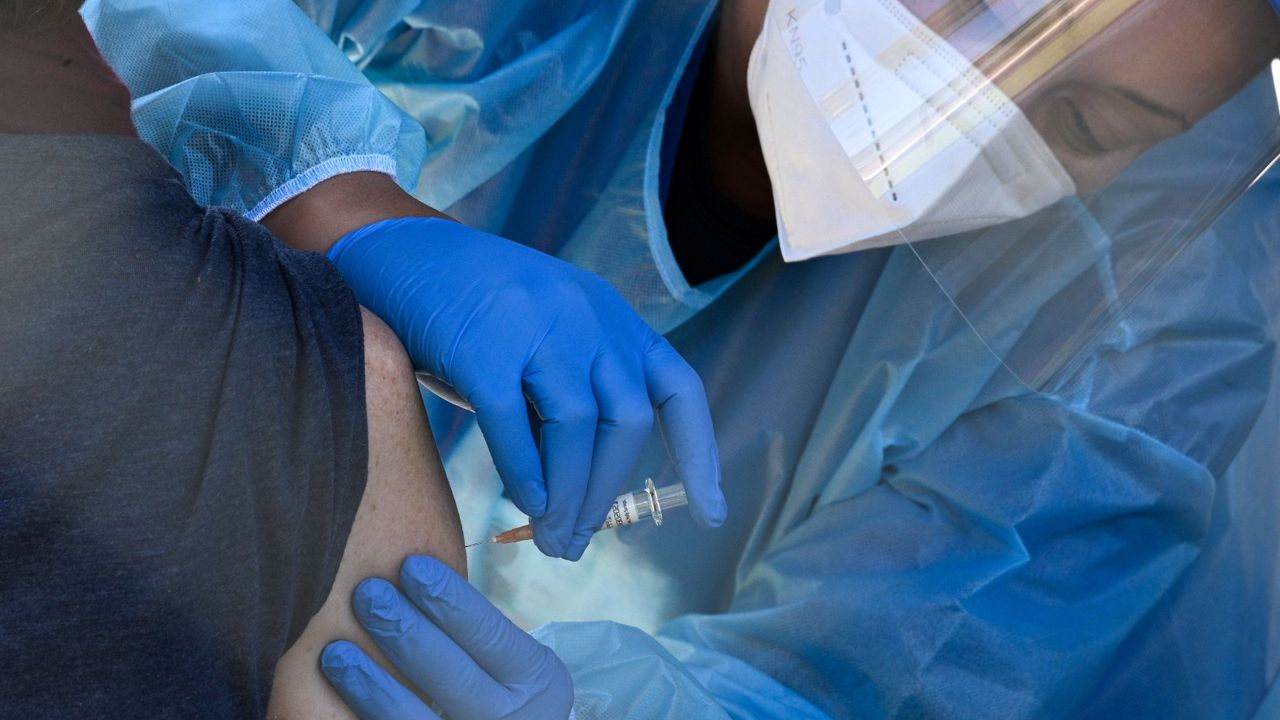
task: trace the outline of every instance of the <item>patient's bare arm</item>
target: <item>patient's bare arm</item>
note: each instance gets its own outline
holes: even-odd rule
[[[408,357],[393,333],[372,314],[363,310],[369,451],[368,482],[332,588],[320,612],[311,619],[302,635],[277,664],[268,716],[274,718],[355,718],[320,673],[318,657],[327,643],[342,637],[356,642],[377,659],[383,659],[376,647],[357,623],[351,609],[352,590],[364,577],[377,576],[396,580],[402,560],[409,554],[432,554],[465,575],[465,560],[458,517],[428,426]]]

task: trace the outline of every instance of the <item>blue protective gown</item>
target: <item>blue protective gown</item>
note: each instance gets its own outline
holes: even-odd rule
[[[1026,252],[1018,272],[997,276],[984,316],[962,318],[909,247],[785,264],[770,249],[741,274],[710,287],[689,288],[670,258],[658,197],[665,112],[711,9],[711,2],[594,3],[444,2],[304,2],[300,3],[377,85],[428,129],[418,194],[473,223],[578,262],[610,278],[703,374],[716,421],[731,519],[719,532],[697,529],[685,516],[600,536],[578,565],[548,560],[529,547],[486,547],[472,555],[473,580],[514,618],[559,652],[574,674],[578,717],[1249,717],[1258,707],[1280,664],[1278,469],[1275,337],[1280,308],[1280,183],[1265,181],[1169,265],[1093,342],[1078,349],[1051,383],[1032,391],[1002,364],[1078,320],[1076,294],[1107,293],[1122,263],[1116,231],[1155,223],[1170,200],[1156,191],[1083,206],[1072,200],[983,237]],[[482,439],[470,421],[433,414],[469,538],[524,521],[504,499]],[[254,41],[195,3],[99,0],[90,14],[154,5],[132,17],[179,40],[191,27]],[[175,116],[139,113],[142,132],[172,158],[192,156],[182,143],[163,144],[199,105],[186,104]],[[1251,116],[1223,109],[1188,142],[1238,143]],[[343,153],[275,145],[262,152],[302,171]],[[1131,172],[1161,178],[1195,175],[1183,155],[1154,155]],[[662,484],[673,476],[657,439],[636,470]],[[314,83],[315,78],[262,47],[260,69]],[[383,142],[401,177],[414,176],[412,153]],[[338,51],[317,32],[306,36],[307,57],[331,56]],[[111,60],[131,43],[121,33],[105,39],[98,36]],[[171,91],[160,87],[138,101],[142,111]],[[292,9],[264,1],[253,12],[289,14]],[[290,112],[310,119],[305,92]]]

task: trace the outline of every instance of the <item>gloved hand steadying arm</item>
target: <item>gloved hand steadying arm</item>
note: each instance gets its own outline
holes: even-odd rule
[[[700,379],[666,341],[651,330],[612,286],[596,275],[517,243],[443,219],[414,217],[375,222],[346,235],[328,252],[362,303],[389,323],[405,344],[417,368],[444,382],[473,408],[502,480],[519,509],[532,518],[537,546],[547,555],[578,560],[628,477],[649,434],[656,408],[696,521],[717,527],[726,517],[717,452],[708,406]],[[526,396],[541,419],[541,443],[535,444],[527,415]]]
[[[371,578],[357,586],[353,603],[358,619],[402,675],[435,701],[449,717],[482,720],[502,718],[570,718],[574,691],[568,671],[554,653],[509,621],[474,588],[437,559],[416,555],[406,560],[401,570],[401,591],[385,580]],[[351,642],[338,641],[326,646],[321,659],[322,671],[350,707],[364,720],[438,720],[439,716]]]

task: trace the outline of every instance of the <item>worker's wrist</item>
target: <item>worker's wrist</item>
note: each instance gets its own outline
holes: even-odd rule
[[[274,209],[262,219],[262,223],[276,236],[291,246],[300,249],[325,253],[340,239],[352,231],[382,220],[409,217],[449,217],[417,200],[403,190],[390,176],[375,172],[354,172],[335,176],[318,184]]]

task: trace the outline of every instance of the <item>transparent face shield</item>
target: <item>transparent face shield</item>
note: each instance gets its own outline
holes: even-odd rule
[[[1124,321],[1126,310],[1280,158],[1280,114],[1269,62],[1280,34],[1274,12],[1265,0],[814,0],[770,8],[781,35],[802,46],[805,65],[844,66],[841,77],[796,66],[810,95],[839,142],[864,196],[854,202],[863,224],[834,230],[839,242],[812,249],[814,255],[905,243],[968,326],[1014,375],[1034,390],[1048,390],[1074,371],[1103,337]]]

